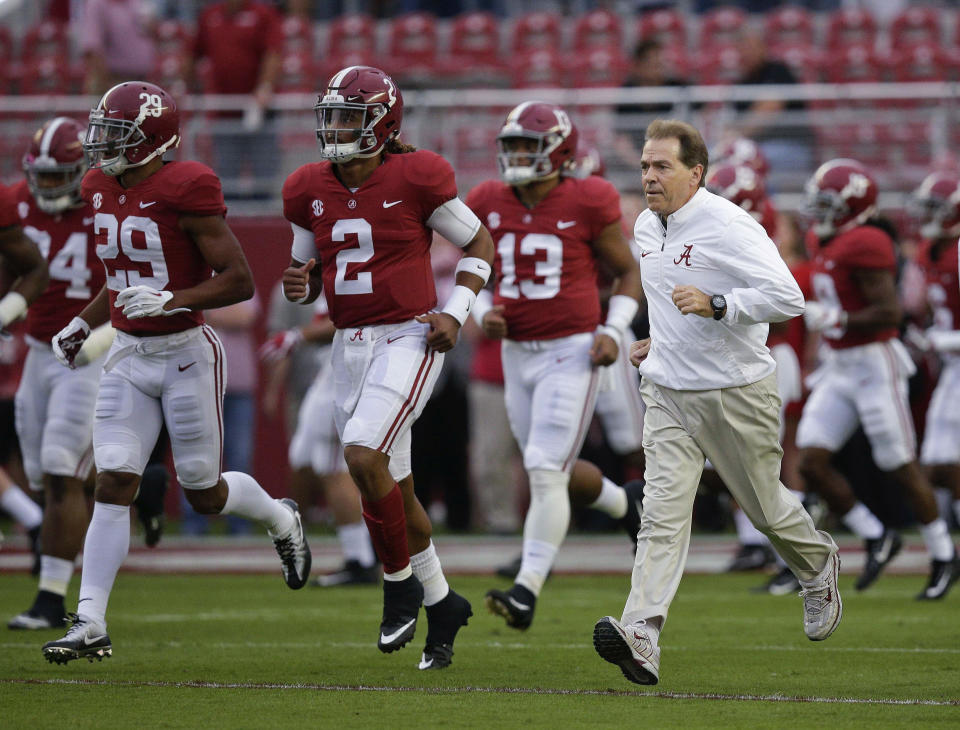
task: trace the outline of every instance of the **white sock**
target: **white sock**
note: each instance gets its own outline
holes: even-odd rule
[[[600,493],[596,500],[588,506],[591,508],[601,511],[616,519],[621,519],[627,514],[628,499],[625,490],[604,476],[602,482],[602,488]]]
[[[558,546],[547,542],[524,538],[523,544],[521,568],[515,580],[516,583],[529,589],[535,596],[539,596],[546,579],[549,574],[558,551]]]
[[[929,553],[932,559],[942,561],[950,561],[954,556],[954,546],[951,540],[946,520],[938,518],[928,524],[920,526],[920,530]]]
[[[9,486],[0,496],[0,506],[15,520],[28,530],[38,527],[42,521],[42,509],[18,486],[14,484]]]
[[[384,573],[384,581],[392,581],[399,582],[405,580],[411,576],[413,573],[410,563],[401,570],[394,573]]]
[[[883,535],[884,527],[882,523],[863,503],[858,501],[842,518],[842,522],[861,539],[878,539]]]
[[[364,567],[371,567],[377,561],[365,522],[361,522],[338,526],[336,530],[340,546],[344,556],[345,560],[354,560]]]
[[[427,549],[410,557],[410,565],[414,574],[422,584],[424,589],[423,606],[429,606],[433,605],[444,599],[449,591],[449,586],[446,580],[432,540]]]
[[[130,539],[130,507],[96,502],[84,542],[82,571],[78,608],[79,616],[106,626],[105,615],[108,601],[116,575],[128,552]]]
[[[733,515],[736,531],[739,542],[743,545],[769,545],[769,539],[755,527],[743,510],[738,508],[734,510]]]
[[[295,524],[295,517],[284,505],[270,496],[253,477],[241,472],[224,472],[223,476],[228,488],[227,499],[220,514],[232,514],[258,522],[266,527],[272,537],[278,537],[292,530]]]
[[[65,596],[71,578],[74,571],[74,561],[67,560],[47,555],[41,555],[41,568],[38,589],[54,593],[61,596]]]

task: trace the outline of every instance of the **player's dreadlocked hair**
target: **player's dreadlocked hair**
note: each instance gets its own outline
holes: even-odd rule
[[[387,153],[394,154],[400,154],[414,152],[418,150],[415,146],[401,142],[397,138],[393,137],[386,142],[384,149]]]

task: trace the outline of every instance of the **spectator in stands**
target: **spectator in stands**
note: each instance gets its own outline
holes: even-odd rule
[[[807,105],[802,100],[764,100],[736,102],[735,107],[741,115],[737,131],[740,135],[757,141],[771,166],[771,188],[775,187],[777,173],[789,171],[794,175],[811,172],[813,165],[812,133],[802,117]],[[737,83],[745,85],[793,85],[799,83],[788,65],[770,57],[763,34],[756,29],[744,28],[741,32],[738,43],[743,65],[743,75]]]
[[[283,40],[280,15],[271,5],[253,0],[227,0],[207,7],[198,18],[197,31],[191,57],[186,64],[188,77],[193,74],[193,63],[206,58],[210,66],[204,89],[207,93],[251,95],[245,110],[221,111],[215,141],[215,164],[217,172],[223,180],[226,197],[267,197],[277,186],[274,179],[278,171],[279,154],[273,123],[267,111],[280,65],[280,53]],[[242,178],[247,160],[254,180],[245,183]]]
[[[655,118],[676,116],[674,102],[649,102],[647,103],[622,103],[616,107],[616,121],[615,128],[618,133],[615,145],[619,158],[625,166],[634,169],[639,167],[646,123]],[[627,88],[642,87],[676,87],[685,86],[686,82],[672,75],[667,65],[661,43],[654,39],[641,41],[636,48],[623,87]]]
[[[87,70],[83,90],[88,94],[101,95],[115,85],[131,78],[149,79],[153,69],[156,52],[153,37],[154,16],[151,3],[141,0],[85,0],[80,27],[81,46]]]

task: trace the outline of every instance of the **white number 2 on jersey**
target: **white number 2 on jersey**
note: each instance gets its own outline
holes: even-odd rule
[[[550,299],[556,296],[560,290],[563,256],[563,244],[560,238],[551,234],[531,233],[524,236],[520,241],[519,252],[516,252],[516,238],[514,233],[507,233],[497,242],[497,252],[500,256],[501,270],[501,278],[499,288],[500,295],[506,298],[519,299],[521,295],[528,299]],[[543,282],[538,282],[533,279],[522,279],[517,284],[515,255],[534,256],[539,251],[546,251],[546,260],[536,261],[534,267],[534,276],[542,278]]]
[[[49,263],[49,274],[52,279],[70,282],[65,292],[66,298],[89,299],[92,295],[88,284],[91,272],[87,264],[87,234],[83,232],[74,232],[68,238],[65,244]],[[45,259],[49,257],[51,242],[50,233],[26,225],[23,232],[36,243]]]
[[[374,247],[371,226],[364,218],[338,220],[334,225],[332,231],[332,241],[337,242],[347,241],[346,236],[353,234],[357,236],[358,246],[344,249],[338,252],[336,256],[336,271],[334,291],[335,295],[346,295],[369,294],[373,292],[372,272],[358,272],[355,278],[346,279],[347,264],[367,262],[374,256]]]

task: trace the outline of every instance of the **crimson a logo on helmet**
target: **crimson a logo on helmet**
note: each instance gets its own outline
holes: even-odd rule
[[[92,204],[95,209],[99,209],[102,205],[102,194],[98,192],[99,193],[95,193],[92,199]]]
[[[315,199],[311,205],[312,210],[315,217],[320,217],[323,213],[323,203],[320,199]]]

